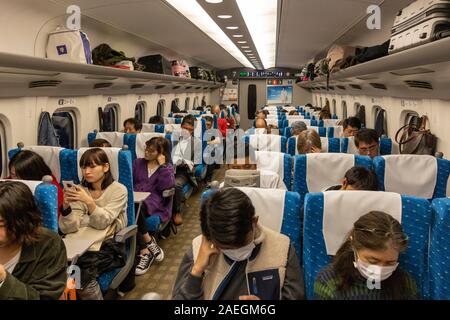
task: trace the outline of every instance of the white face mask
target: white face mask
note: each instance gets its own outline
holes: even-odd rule
[[[256,246],[253,240],[252,242],[245,246],[240,248],[234,249],[221,249],[222,253],[232,260],[235,261],[243,261],[248,259],[251,255]]]
[[[369,280],[383,281],[389,278],[397,268],[399,264],[397,263],[392,266],[381,266],[375,265],[365,262],[358,258],[357,257],[357,261],[353,263],[355,267],[361,274],[365,278]]]

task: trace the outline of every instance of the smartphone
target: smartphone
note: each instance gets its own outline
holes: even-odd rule
[[[64,188],[74,188],[75,185],[73,181],[63,181],[63,184]]]

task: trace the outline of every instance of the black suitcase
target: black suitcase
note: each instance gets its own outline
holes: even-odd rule
[[[403,9],[398,13],[391,31],[391,40],[389,48],[389,54],[397,52],[441,39],[450,36],[450,0],[418,0]]]
[[[143,71],[148,72],[161,74],[172,75],[172,66],[171,62],[161,55],[157,54],[159,55],[152,55],[146,56],[139,58],[138,63],[143,65],[145,67]]]
[[[189,69],[191,74],[191,78],[200,80],[204,80],[203,77],[203,68],[199,67],[190,67]]]

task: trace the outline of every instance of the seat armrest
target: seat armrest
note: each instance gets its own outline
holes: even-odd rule
[[[132,225],[125,228],[118,232],[115,236],[115,241],[119,243],[125,243],[126,240],[136,235],[137,233],[137,225]]]

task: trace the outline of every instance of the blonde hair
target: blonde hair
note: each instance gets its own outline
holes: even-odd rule
[[[299,154],[304,154],[311,153],[312,151],[312,147],[317,147],[320,151],[322,148],[321,140],[319,134],[314,130],[308,130],[301,132],[300,135],[299,134],[297,144],[297,149]]]

